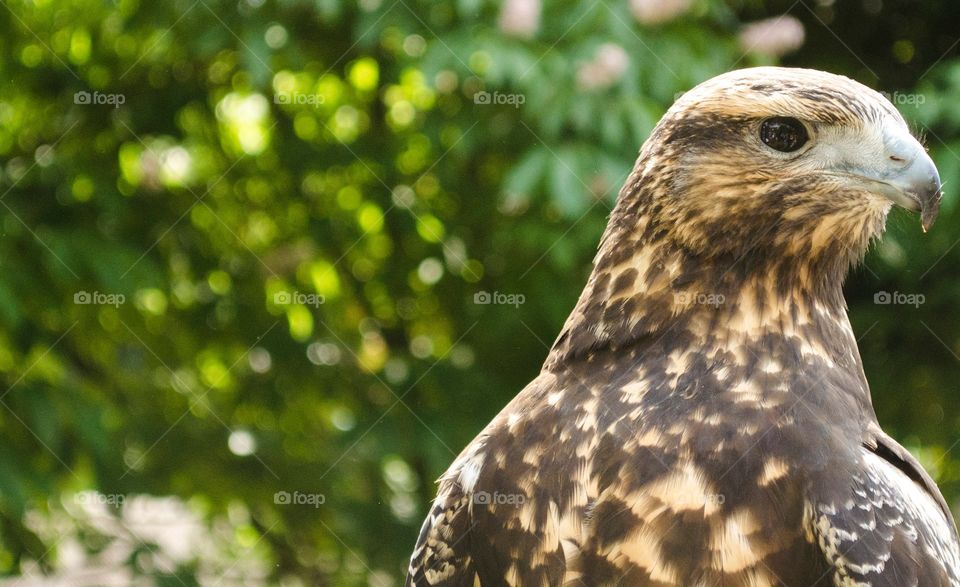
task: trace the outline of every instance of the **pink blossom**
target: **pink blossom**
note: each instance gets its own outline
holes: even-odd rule
[[[498,22],[499,29],[507,35],[524,39],[529,39],[534,37],[539,27],[541,10],[541,0],[504,0]]]
[[[645,25],[657,25],[674,19],[687,11],[691,6],[693,0],[630,0],[630,9],[637,21]]]
[[[794,51],[802,46],[805,38],[805,33],[803,25],[797,18],[789,15],[782,16],[763,20],[745,25],[740,33],[740,43],[744,50],[748,52],[761,53],[774,56],[780,56]]]

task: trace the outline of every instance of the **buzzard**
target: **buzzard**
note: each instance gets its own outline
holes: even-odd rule
[[[942,193],[937,169],[895,108],[882,95],[848,78],[813,70],[766,67],[734,71],[706,81],[678,99],[654,129],[618,197],[584,291],[549,353],[540,374],[467,446],[439,481],[439,490],[412,556],[407,586],[679,585],[684,586],[921,586],[960,585],[960,552],[955,523],[939,489],[913,456],[879,428],[842,292],[844,276],[881,232],[893,203],[919,212],[924,231],[935,221]]]

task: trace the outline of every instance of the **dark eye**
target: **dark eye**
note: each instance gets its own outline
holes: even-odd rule
[[[773,117],[762,122],[760,129],[760,138],[763,143],[778,151],[785,152],[793,152],[802,147],[809,139],[805,126],[798,119],[786,117]]]

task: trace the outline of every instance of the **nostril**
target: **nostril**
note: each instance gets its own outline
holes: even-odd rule
[[[902,157],[894,155],[890,155],[889,158],[891,160],[898,163],[902,163],[906,161],[906,159]]]

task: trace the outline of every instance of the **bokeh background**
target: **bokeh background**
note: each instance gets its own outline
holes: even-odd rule
[[[614,197],[647,133],[678,93],[726,69],[777,62],[844,73],[888,94],[923,137],[942,171],[947,195],[939,223],[925,236],[916,217],[896,210],[886,237],[851,276],[846,291],[881,423],[928,466],[955,509],[960,503],[960,325],[955,301],[960,297],[960,136],[959,3],[944,1],[570,0],[170,0],[3,0],[0,5],[0,572],[6,585],[398,585],[438,477],[457,453],[536,372],[582,286]]]

